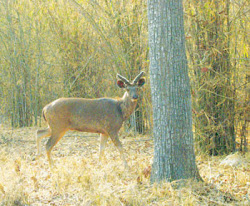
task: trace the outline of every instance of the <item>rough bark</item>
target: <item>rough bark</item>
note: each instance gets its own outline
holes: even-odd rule
[[[153,111],[153,119],[154,127],[153,131],[154,137],[154,160],[152,168],[151,179],[152,182],[164,180],[171,181],[175,180],[193,178],[200,179],[195,160],[192,127],[191,98],[186,55],[185,50],[185,42],[183,16],[182,0],[148,0],[148,7],[149,42],[150,52],[150,75]]]

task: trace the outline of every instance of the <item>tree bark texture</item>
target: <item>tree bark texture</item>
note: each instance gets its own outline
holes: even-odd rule
[[[153,111],[153,120],[154,126],[153,130],[154,138],[154,160],[152,168],[151,179],[152,182],[158,182],[162,180],[172,181],[182,179],[195,178],[200,179],[195,160],[192,127],[191,98],[186,55],[185,50],[185,42],[182,0],[148,0],[148,13],[150,60],[150,75]]]

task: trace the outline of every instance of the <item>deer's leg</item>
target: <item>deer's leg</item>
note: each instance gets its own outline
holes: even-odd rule
[[[117,134],[113,134],[115,135],[110,135],[111,138],[114,144],[118,150],[120,154],[120,156],[124,163],[125,168],[128,169],[129,167],[125,158],[124,151],[121,143],[119,139]]]
[[[53,148],[57,143],[64,135],[66,131],[60,132],[53,132],[52,130],[52,134],[50,138],[46,144],[46,148],[47,154],[48,159],[50,168],[53,168],[53,161],[51,157],[51,152]]]
[[[51,135],[51,131],[49,127],[47,129],[39,130],[37,130],[36,138],[37,146],[37,155],[36,160],[39,156],[40,158],[41,152],[41,141],[42,139]]]
[[[100,149],[99,162],[101,162],[102,156],[103,158],[105,146],[108,139],[108,136],[104,134],[100,134]]]

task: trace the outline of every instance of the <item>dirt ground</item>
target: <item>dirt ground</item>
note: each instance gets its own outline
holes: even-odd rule
[[[36,153],[36,149],[35,132],[37,128],[7,129],[0,126],[0,205],[95,205],[250,205],[250,157],[249,153],[243,156],[237,153],[228,156],[218,157],[211,157],[197,154],[197,164],[205,183],[200,183],[189,180],[186,185],[180,188],[176,187],[174,183],[164,182],[160,184],[150,184],[150,173],[153,154],[153,143],[152,138],[143,136],[120,138],[124,146],[130,169],[125,171],[118,152],[110,140],[105,151],[105,158],[100,164],[98,160],[99,154],[99,135],[73,132],[67,133],[54,149],[52,153],[56,168],[52,171],[50,171],[45,151],[44,143],[48,139],[43,139],[43,155],[39,160],[33,161]]]

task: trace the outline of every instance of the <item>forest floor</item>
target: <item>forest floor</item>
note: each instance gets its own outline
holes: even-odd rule
[[[181,187],[176,186],[176,182],[170,183],[166,182],[159,184],[150,184],[150,167],[153,155],[153,140],[149,137],[122,137],[120,138],[124,146],[128,162],[131,167],[129,171],[125,170],[118,152],[109,140],[105,153],[105,158],[100,165],[98,160],[99,152],[99,138],[97,135],[82,133],[71,132],[66,134],[53,150],[53,155],[56,168],[52,171],[50,171],[45,151],[44,143],[46,139],[43,140],[43,156],[38,160],[32,161],[36,153],[36,149],[35,132],[37,128],[7,129],[0,126],[0,205],[61,205],[65,206],[70,205],[83,205],[87,206],[102,205],[112,206],[127,205],[133,206],[150,205],[250,205],[250,155],[248,153],[243,156],[238,153],[227,156],[213,157],[197,154],[196,160],[201,175],[204,180],[203,183],[189,180],[185,186]]]

